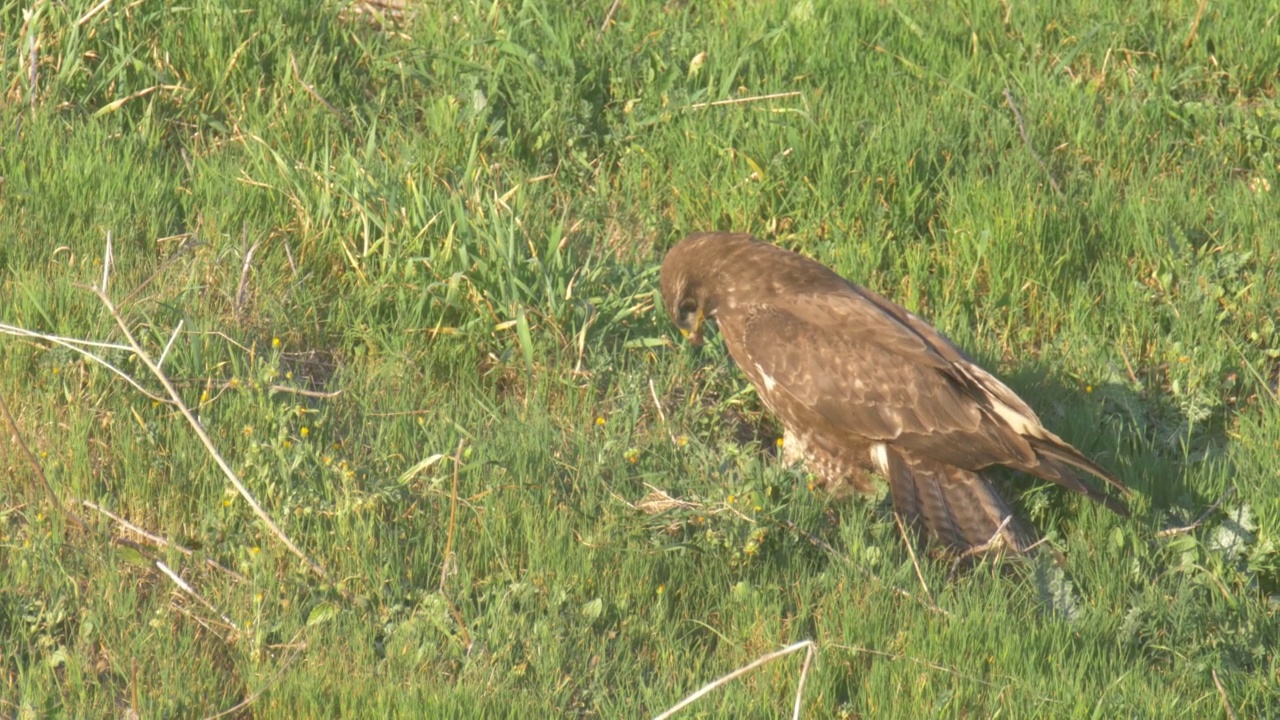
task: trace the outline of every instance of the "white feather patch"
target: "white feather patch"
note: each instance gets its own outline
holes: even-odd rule
[[[771,392],[777,384],[774,378],[767,374],[757,362],[755,366],[761,377],[766,390]]]
[[[887,445],[884,443],[877,443],[871,446],[870,451],[871,461],[878,471],[883,475],[887,475],[889,468],[889,461]]]
[[[992,396],[991,398],[995,412],[1002,419],[1016,432],[1022,435],[1036,437],[1042,437],[1042,431],[1038,423]]]

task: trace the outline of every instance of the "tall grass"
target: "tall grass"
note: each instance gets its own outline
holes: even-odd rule
[[[1274,5],[1047,3],[623,3],[601,31],[609,3],[410,3],[404,8],[283,0],[273,3],[1,3],[0,322],[60,336],[122,342],[114,321],[86,286],[101,281],[105,236],[114,238],[111,294],[134,333],[157,356],[182,323],[163,366],[229,463],[274,519],[335,580],[319,581],[255,519],[179,415],[84,356],[42,340],[6,335],[0,343],[0,393],[11,410],[0,503],[0,716],[206,716],[247,702],[241,716],[654,716],[706,682],[786,644],[812,637],[820,648],[804,694],[806,716],[1270,716],[1280,712],[1277,416],[1280,149]],[[949,564],[921,554],[918,572],[891,516],[874,501],[833,502],[773,458],[774,425],[717,342],[698,353],[675,341],[653,293],[660,254],[685,231],[741,229],[809,254],[925,315],[1010,381],[1053,428],[1137,489],[1136,516],[1125,521],[1053,488],[1030,487],[1018,505],[1057,549],[1012,574],[981,568],[949,580]],[[801,664],[796,655],[731,684],[686,712],[706,716],[787,716]],[[81,503],[86,499],[195,553],[159,548]],[[128,352],[101,355],[158,391]],[[157,559],[178,571],[207,607],[157,569]],[[37,465],[64,508],[87,521],[81,530],[47,497]]]

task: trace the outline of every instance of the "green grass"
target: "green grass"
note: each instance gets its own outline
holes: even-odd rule
[[[39,340],[0,336],[0,392],[61,502],[88,522],[81,531],[58,512],[5,422],[0,519],[0,717],[201,717],[261,694],[240,717],[652,717],[704,683],[783,645],[810,637],[821,647],[804,693],[806,717],[1208,717],[1280,715],[1280,429],[1277,300],[1280,296],[1280,8],[1272,3],[1097,3],[625,2],[597,42],[607,2],[429,3],[384,22],[335,2],[115,3],[80,23],[95,1],[1,3],[0,321],[62,336],[124,342],[117,326],[86,286],[99,281],[107,234],[115,247],[109,292],[142,342],[157,356],[182,322],[164,366],[227,460],[275,520],[334,580],[323,582],[269,534],[225,479],[181,416],[80,355]],[[948,563],[922,555],[920,570],[939,610],[931,609],[891,516],[876,502],[831,502],[771,457],[771,422],[718,342],[699,352],[677,342],[653,295],[663,249],[694,229],[742,229],[814,256],[930,318],[1009,381],[1054,429],[1136,489],[1134,518],[1114,518],[1082,498],[1035,486],[1018,506],[1064,555],[1008,574],[984,566],[948,582]],[[723,688],[684,713],[688,717],[788,717],[802,659],[794,654]],[[198,553],[153,550],[217,610],[186,596],[126,539],[152,547],[79,502],[87,499]],[[139,361],[112,349],[104,356],[160,392]],[[1220,501],[1193,531],[1157,537]],[[652,488],[689,503],[657,513]],[[1027,144],[1004,97],[1009,89],[1026,124]],[[338,395],[314,397],[270,389],[273,384]]]

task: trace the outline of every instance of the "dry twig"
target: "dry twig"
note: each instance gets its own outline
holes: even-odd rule
[[[1122,345],[1117,345],[1117,348],[1124,362],[1131,382],[1134,386],[1138,386],[1140,384],[1132,365]]]
[[[671,496],[669,493],[646,482],[644,485],[651,491],[634,504],[622,500],[633,509],[648,515],[660,514],[669,510],[677,508],[684,509],[705,509],[704,505],[697,502],[692,502]]]
[[[342,391],[320,391],[308,390],[281,385],[273,384],[267,388],[273,392],[278,392],[322,399],[328,399],[336,397],[340,395]]]
[[[978,545],[970,547],[960,554],[959,559],[963,559],[976,556],[990,551],[994,549],[1002,549],[1013,545],[1011,544],[1003,533],[1013,519],[1013,515],[1011,514],[1005,516],[1001,523],[999,524],[988,540]]]

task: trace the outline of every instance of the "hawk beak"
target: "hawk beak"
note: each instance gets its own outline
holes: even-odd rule
[[[680,328],[681,334],[692,344],[700,347],[703,343],[702,328],[704,317],[700,309],[695,318],[693,329]]]

